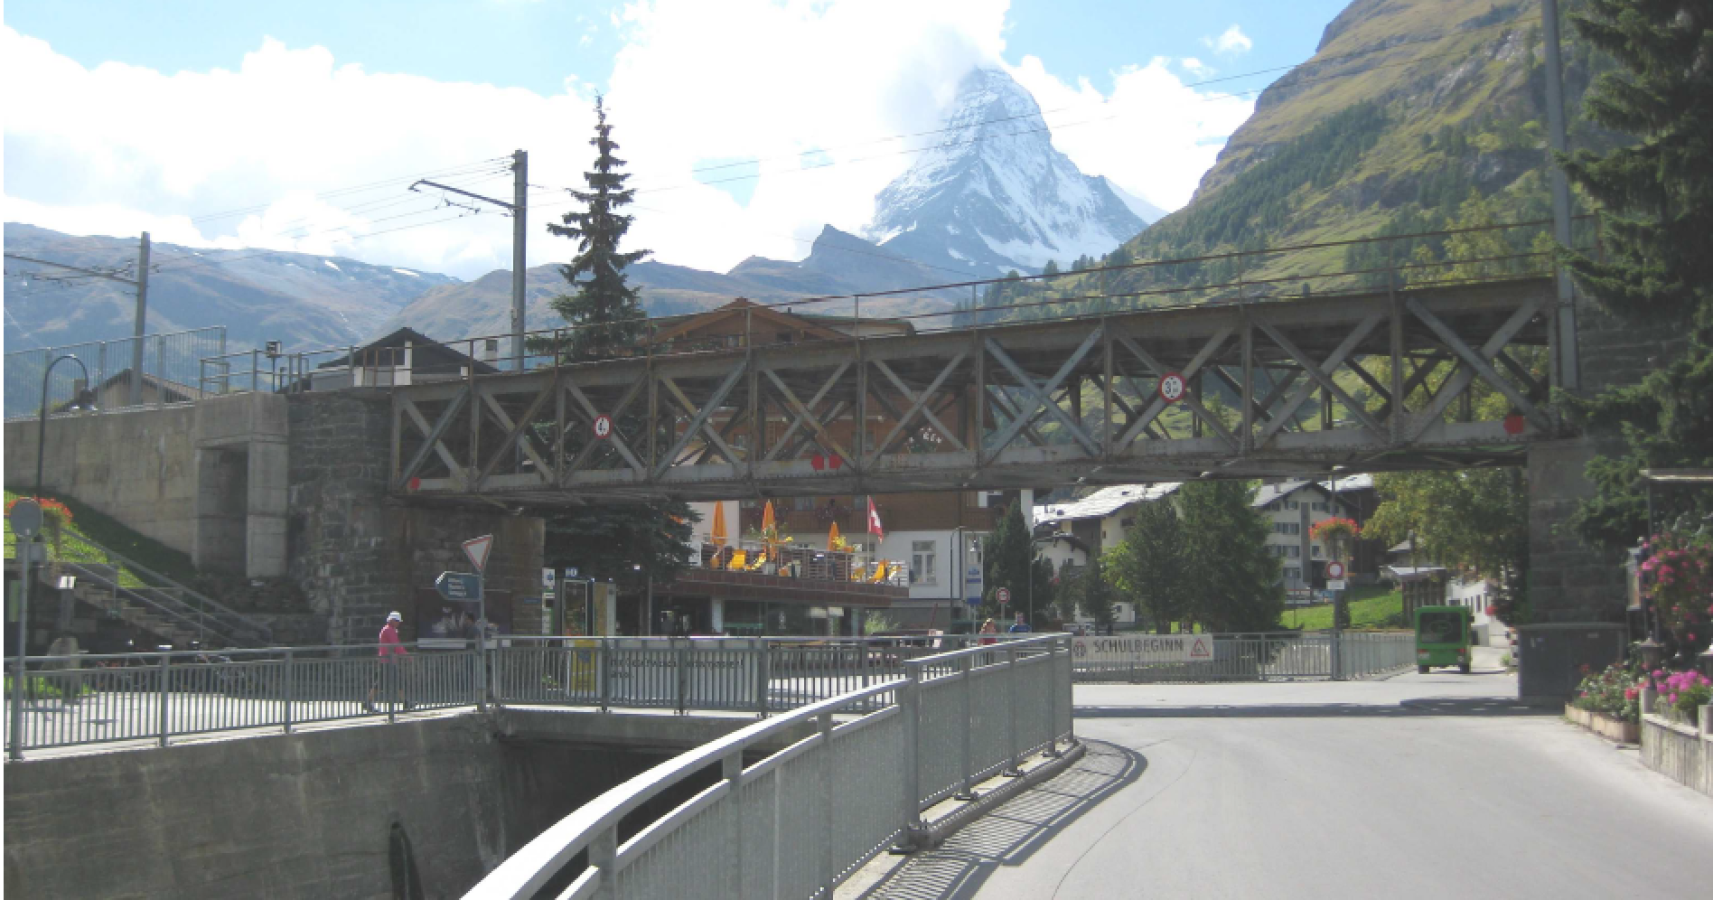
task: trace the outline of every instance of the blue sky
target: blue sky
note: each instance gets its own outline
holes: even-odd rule
[[[504,223],[488,219],[439,224],[424,205],[418,227],[370,237],[379,216],[324,196],[329,190],[424,170],[463,166],[479,189],[503,191],[505,177],[477,163],[525,147],[542,191],[573,183],[582,168],[592,91],[606,91],[643,198],[638,231],[664,261],[724,269],[750,254],[800,258],[823,223],[855,231],[867,221],[874,193],[908,164],[908,154],[872,150],[886,136],[932,128],[958,77],[972,65],[1003,66],[1034,93],[1054,130],[1055,144],[1081,166],[1168,210],[1182,205],[1230,132],[1248,115],[1253,93],[1280,72],[1199,86],[1201,81],[1292,65],[1310,57],[1324,27],[1347,0],[1132,0],[648,0],[634,3],[479,0],[300,2],[12,0],[0,36],[0,72],[14,89],[6,127],[5,217],[81,233],[131,233],[144,227],[186,243],[266,245],[348,255],[473,277],[506,262]],[[753,180],[710,187],[694,170],[714,162],[757,158]],[[815,172],[799,171],[805,152],[838,164]],[[561,248],[539,241],[530,262],[550,261]],[[210,219],[209,214],[252,204],[265,210]],[[373,201],[392,208],[411,198],[380,194]],[[283,227],[304,219],[315,229]]]
[[[624,3],[541,0],[300,0],[290,3],[181,0],[141,3],[131,0],[13,0],[5,6],[6,25],[50,42],[59,52],[89,66],[114,59],[165,71],[230,67],[268,35],[292,46],[323,45],[339,58],[359,61],[371,71],[402,72],[546,92],[559,91],[567,74],[604,87],[622,40],[612,20]],[[1215,53],[1202,42],[1237,24],[1255,45],[1230,74],[1295,64],[1310,56],[1326,23],[1348,4],[1348,0],[1199,0],[1193,3],[1142,0],[1014,0],[1007,15],[1007,57],[1015,62],[1026,54],[1037,55],[1053,73],[1089,77],[1100,89],[1112,88],[1111,71],[1158,56],[1214,58]],[[1276,75],[1238,82],[1244,88],[1262,86]]]

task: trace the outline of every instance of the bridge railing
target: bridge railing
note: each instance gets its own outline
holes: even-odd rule
[[[95,393],[97,410],[191,402],[199,396],[197,385],[201,359],[226,353],[226,330],[223,325],[186,331],[7,352],[4,357],[4,415],[7,420],[39,416],[44,395],[50,415],[70,406],[85,386]],[[55,366],[52,362],[64,356],[74,356],[83,366],[68,362]],[[143,373],[134,402],[132,395],[134,372]]]
[[[1133,683],[1274,681],[1359,678],[1395,672],[1414,665],[1414,635],[1409,633],[1348,632],[1283,632],[1267,634],[1211,634],[1212,654],[1206,659],[1164,662],[1078,661],[1075,665],[1075,678],[1085,682],[1116,681]]]
[[[971,635],[888,638],[555,638],[508,636],[493,641],[485,654],[471,647],[447,649],[406,645],[407,656],[380,659],[377,645],[36,656],[25,658],[26,678],[15,680],[16,656],[5,661],[6,745],[15,754],[52,748],[143,741],[164,746],[177,737],[261,729],[288,732],[302,725],[396,715],[409,710],[479,706],[484,703],[749,712],[763,717],[903,677],[912,661],[973,643]],[[480,688],[483,667],[490,677],[487,696]],[[876,705],[893,701],[883,691]]]
[[[1015,769],[1031,752],[1057,753],[1060,741],[1070,741],[1070,653],[1066,635],[1045,635],[910,660],[906,675],[848,692],[755,724],[663,763],[600,796],[550,827],[499,866],[465,896],[485,900],[532,897],[546,887],[562,898],[670,898],[831,897],[836,886],[868,859],[894,845],[911,844],[922,831],[921,809],[992,772]],[[626,820],[647,803],[717,772],[717,780],[662,816],[639,825]],[[747,766],[746,753],[808,724],[814,734]]]

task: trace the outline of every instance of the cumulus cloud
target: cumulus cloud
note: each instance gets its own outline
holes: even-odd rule
[[[1222,54],[1231,55],[1237,55],[1247,52],[1253,48],[1253,41],[1241,29],[1239,25],[1234,24],[1216,38],[1207,36],[1202,39],[1204,44]]]
[[[1055,146],[1072,158],[1087,175],[1104,175],[1129,192],[1169,211],[1187,204],[1203,173],[1213,165],[1226,138],[1253,112],[1253,101],[1220,93],[1205,93],[1188,86],[1168,68],[1172,60],[1162,57],[1115,72],[1112,92],[1103,94],[1085,78],[1071,84],[1046,71],[1040,59],[1029,55],[1011,72],[1047,112]]]
[[[433,197],[409,194],[397,176],[437,169],[475,192],[509,197],[512,182],[500,159],[518,147],[531,151],[530,263],[565,260],[573,245],[542,230],[574,203],[560,188],[580,185],[591,155],[592,85],[568,78],[558,94],[369,71],[320,47],[291,47],[266,38],[234,68],[169,74],[115,62],[85,68],[42,42],[0,25],[0,79],[31,88],[11,93],[5,133],[5,218],[75,233],[130,235],[147,227],[157,240],[199,246],[254,246],[343,255],[470,278],[510,264],[510,221],[491,209],[458,220]],[[909,165],[915,141],[888,137],[936,129],[961,77],[974,65],[1004,65],[1006,0],[839,0],[784,4],[763,0],[636,0],[608,19],[622,39],[606,89],[608,111],[638,194],[633,246],[652,248],[661,261],[723,271],[751,254],[800,259],[825,223],[854,232],[872,217],[874,194]],[[1118,72],[1110,94],[1050,72],[1034,57],[1010,68],[1044,107],[1092,110],[1050,115],[1057,145],[1081,166],[1164,208],[1180,206],[1251,104],[1186,88],[1162,58]],[[714,180],[757,171],[753,194],[742,204]],[[755,167],[698,172],[714,162],[760,159]],[[330,194],[332,188],[388,182],[360,193]],[[1207,67],[1185,58],[1178,69],[1194,75]],[[249,207],[241,215],[206,219],[206,213]]]

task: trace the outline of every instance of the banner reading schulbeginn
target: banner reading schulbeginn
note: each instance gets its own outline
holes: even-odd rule
[[[1213,659],[1213,637],[1203,634],[1163,635],[1136,635],[1105,637],[1073,637],[1073,659],[1079,663],[1143,663],[1188,662]]]

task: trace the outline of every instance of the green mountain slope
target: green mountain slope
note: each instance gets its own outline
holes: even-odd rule
[[[1544,171],[1546,162],[1544,53],[1538,2],[1481,0],[1356,0],[1328,26],[1315,56],[1260,94],[1255,114],[1234,134],[1188,206],[1155,224],[1119,251],[1120,259],[1161,260],[1438,229],[1471,216],[1470,198],[1484,198],[1477,213],[1498,221],[1538,220],[1551,215]],[[1111,288],[1129,290],[1172,284],[1253,281],[1384,265],[1389,250],[1382,244],[1258,258],[1245,262],[1135,271],[1113,276]],[[1611,63],[1563,28],[1565,80],[1572,146],[1601,147],[1616,141],[1578,115],[1584,90]],[[1528,251],[1539,233],[1521,231],[1505,235],[1513,250]],[[1421,252],[1401,242],[1389,252],[1399,261]],[[1580,8],[1580,0],[1566,0],[1565,10]]]

